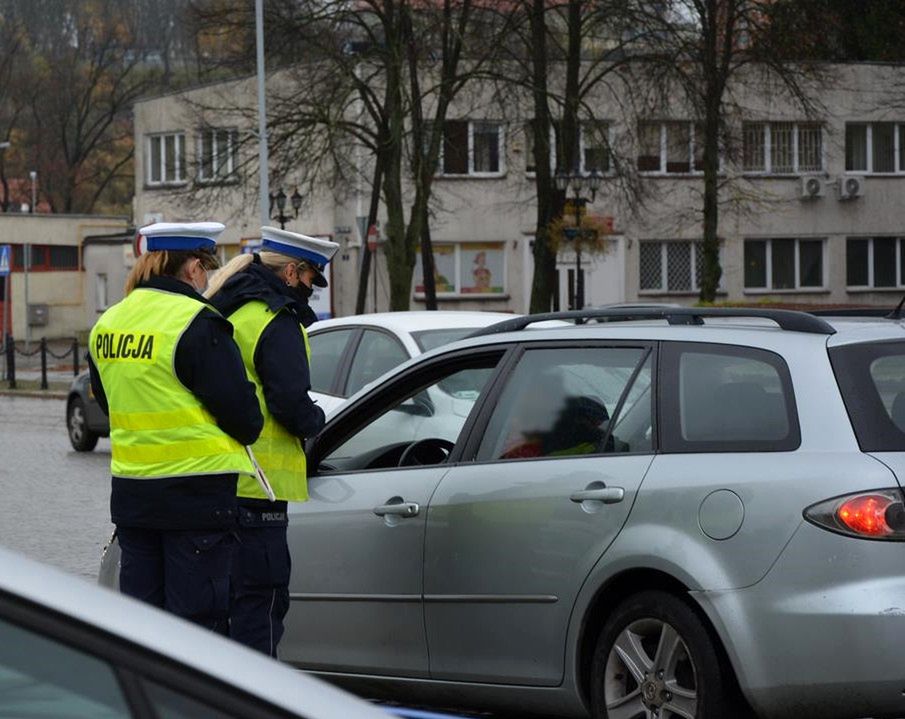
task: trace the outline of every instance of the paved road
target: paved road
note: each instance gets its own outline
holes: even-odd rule
[[[101,552],[112,531],[109,516],[110,481],[109,477],[110,441],[102,438],[93,453],[78,453],[72,450],[66,435],[63,400],[0,396],[0,544],[93,581],[96,577]]]

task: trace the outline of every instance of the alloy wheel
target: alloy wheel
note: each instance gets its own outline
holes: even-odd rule
[[[83,408],[78,402],[71,407],[69,419],[69,431],[71,439],[74,443],[81,442],[84,435],[86,422],[85,416]]]
[[[642,618],[625,627],[617,637],[608,655],[604,675],[604,686],[607,716],[611,719],[695,719],[698,707],[698,697],[695,667],[685,642],[672,625],[654,618]]]

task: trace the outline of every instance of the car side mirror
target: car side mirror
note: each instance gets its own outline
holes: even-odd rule
[[[435,410],[433,403],[426,392],[422,391],[396,407],[397,410],[410,415],[428,417],[433,416]]]

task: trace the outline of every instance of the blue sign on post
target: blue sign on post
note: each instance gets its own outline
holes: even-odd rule
[[[4,277],[10,275],[11,255],[11,245],[0,245],[0,277]]]

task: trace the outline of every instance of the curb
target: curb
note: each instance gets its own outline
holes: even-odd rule
[[[45,390],[13,390],[7,389],[5,390],[0,390],[0,396],[29,398],[48,399],[67,400],[68,393]]]

